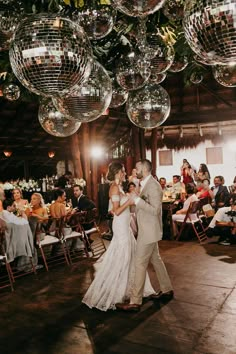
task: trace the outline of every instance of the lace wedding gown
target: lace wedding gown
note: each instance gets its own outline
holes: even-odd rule
[[[105,254],[101,263],[97,262],[95,265],[96,270],[94,279],[82,301],[84,303],[91,308],[95,307],[100,310],[105,311],[109,309],[116,309],[115,304],[118,302],[124,302],[125,300],[130,298],[132,286],[134,279],[134,261],[136,245],[136,241],[132,233],[130,226],[130,212],[128,207],[118,216],[114,215],[113,224],[113,237],[108,249]],[[156,291],[152,288],[148,274],[147,273],[144,291],[144,298],[154,293]],[[121,197],[115,196],[120,199],[121,206],[128,198],[124,195],[119,196]]]

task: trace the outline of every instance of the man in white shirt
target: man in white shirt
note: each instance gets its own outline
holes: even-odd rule
[[[209,225],[208,234],[209,236],[214,234],[215,235],[220,235],[219,243],[223,245],[227,245],[234,244],[236,243],[236,235],[235,237],[236,231],[236,194],[232,194],[230,199],[230,203],[231,205],[232,206],[219,208]]]
[[[4,220],[7,223],[12,223],[18,225],[24,225],[28,224],[28,222],[27,217],[25,213],[21,211],[21,216],[17,216],[13,214],[16,210],[16,208],[14,204],[14,201],[10,199],[5,199],[3,202],[3,209],[4,209],[0,214],[0,218]]]

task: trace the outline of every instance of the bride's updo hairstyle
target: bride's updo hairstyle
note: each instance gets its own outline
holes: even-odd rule
[[[119,162],[113,162],[111,163],[110,163],[108,167],[107,180],[110,181],[110,182],[115,180],[115,176],[121,169],[122,171],[123,165],[123,164]]]

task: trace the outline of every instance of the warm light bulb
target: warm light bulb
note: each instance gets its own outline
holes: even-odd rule
[[[12,155],[12,151],[8,150],[4,150],[3,152],[6,157],[10,157]]]
[[[53,151],[49,151],[48,154],[49,158],[53,158],[55,156],[55,152]]]

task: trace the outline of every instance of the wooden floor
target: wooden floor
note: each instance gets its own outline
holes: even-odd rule
[[[0,340],[0,354],[27,354],[90,354],[94,353],[115,354],[173,354],[177,353],[188,354],[236,354],[236,246],[224,246],[213,243],[201,246],[196,242],[160,241],[161,252],[174,286],[175,298],[167,304],[146,301],[139,313],[133,314],[111,311],[104,313],[97,310],[91,310],[80,303],[83,295],[93,279],[93,260],[83,258],[72,267],[60,266],[47,273],[41,270],[37,276],[29,275],[16,281],[14,293],[0,291],[0,319],[1,323]],[[149,270],[154,287],[158,289],[152,269]]]

